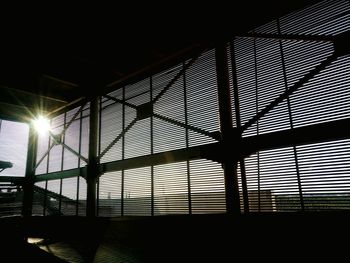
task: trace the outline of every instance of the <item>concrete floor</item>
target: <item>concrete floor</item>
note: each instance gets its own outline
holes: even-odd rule
[[[302,214],[294,214],[282,214],[246,215],[237,217],[222,215],[166,216],[149,218],[122,218],[89,220],[82,217],[34,217],[27,220],[20,218],[14,218],[0,221],[3,237],[8,240],[7,245],[1,247],[5,254],[18,256],[23,253],[22,259],[36,258],[33,262],[234,262],[240,259],[251,261],[256,259],[280,262],[295,260],[319,260],[330,259],[334,262],[348,254],[348,238],[350,234],[350,213],[324,213]],[[23,243],[23,234],[32,237],[39,237],[44,239],[35,246]],[[11,253],[11,248],[18,252]],[[50,261],[46,260],[51,255]]]

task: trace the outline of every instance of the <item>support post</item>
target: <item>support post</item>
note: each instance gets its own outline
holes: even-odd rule
[[[90,125],[89,138],[89,152],[88,156],[89,162],[87,166],[87,174],[86,178],[87,184],[87,202],[86,213],[87,217],[95,217],[96,213],[96,184],[98,176],[98,154],[97,150],[99,127],[99,101],[98,97],[93,97],[90,102],[90,117],[89,121]]]
[[[219,43],[216,47],[215,51],[216,63],[217,76],[219,109],[220,121],[220,128],[222,136],[222,141],[225,146],[229,145],[231,151],[236,151],[232,147],[233,143],[233,139],[231,135],[232,129],[232,118],[231,103],[230,90],[228,66],[227,49],[225,43]],[[233,158],[225,158],[223,163],[226,197],[226,209],[228,214],[240,214],[240,204],[238,183],[237,174],[237,161]],[[232,154],[233,157],[236,154]]]
[[[29,123],[29,136],[27,152],[27,156],[25,176],[23,185],[23,189],[24,193],[23,198],[22,215],[25,217],[30,216],[32,215],[32,211],[34,190],[34,183],[35,169],[34,169],[36,161],[37,145],[37,134],[33,125]]]
[[[242,138],[241,127],[241,123],[239,93],[236,65],[234,43],[232,40],[230,43],[231,62],[232,70],[232,75],[234,103],[235,108],[236,126],[239,134],[238,135],[240,139]],[[247,184],[246,176],[246,172],[244,158],[240,158],[239,162],[240,164],[241,179],[242,185],[242,192],[244,211],[245,213],[249,213],[249,198]]]

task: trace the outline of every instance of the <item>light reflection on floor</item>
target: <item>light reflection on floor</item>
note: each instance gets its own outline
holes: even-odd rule
[[[41,249],[55,256],[68,262],[80,263],[87,262],[92,262],[91,259],[87,259],[84,251],[85,247],[75,244],[67,242],[57,241],[49,241],[38,238],[28,238],[28,243],[35,244]],[[120,244],[119,242],[111,242],[113,243],[106,242],[102,242],[98,247],[94,256],[93,263],[107,262],[116,262],[135,263],[140,262],[139,256],[135,255],[133,250]]]

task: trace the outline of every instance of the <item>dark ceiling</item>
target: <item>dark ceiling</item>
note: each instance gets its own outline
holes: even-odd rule
[[[185,12],[169,12],[171,5],[164,10],[159,10],[149,13],[128,15],[103,16],[92,19],[75,19],[74,23],[63,15],[55,22],[50,19],[40,19],[34,23],[25,21],[18,26],[5,25],[2,31],[2,39],[0,43],[0,118],[15,119],[28,112],[35,114],[38,109],[49,112],[66,105],[71,102],[89,94],[85,84],[90,82],[97,83],[99,94],[109,82],[128,78],[132,74],[152,65],[167,61],[186,54],[185,50],[201,45],[212,45],[217,41],[230,39],[235,35],[244,32],[275,18],[306,5],[308,1],[256,1],[239,2],[217,8],[208,6],[210,11],[202,12],[196,10]]]

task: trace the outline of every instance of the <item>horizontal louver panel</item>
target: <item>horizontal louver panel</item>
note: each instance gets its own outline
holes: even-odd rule
[[[290,211],[301,210],[301,205],[299,189],[299,185],[293,148],[291,147],[259,152],[245,159],[246,177],[250,212]]]
[[[150,120],[148,117],[147,119],[139,120],[125,135],[125,158],[130,158],[145,155],[147,155],[151,153],[151,149],[150,126]]]
[[[18,216],[21,215],[22,209],[23,191],[20,186],[16,186],[9,184],[5,183],[1,183],[0,188],[0,217],[14,216]]]
[[[168,86],[171,80],[179,73],[182,68],[182,64],[179,64],[175,66],[156,74],[152,77],[152,99],[155,99],[164,88]],[[182,82],[182,77],[174,83],[177,84],[177,85]],[[163,96],[167,94],[165,92],[165,94]],[[171,89],[173,89],[172,86]]]
[[[134,84],[128,85],[125,88],[125,101],[134,105],[142,105],[142,104],[150,102],[150,80],[151,79],[147,78],[145,79],[140,81]]]
[[[304,9],[281,18],[281,29],[282,33],[293,34],[321,34],[335,35],[346,30],[349,30],[349,19],[348,15],[350,10],[349,9],[349,2],[345,0],[337,0],[335,1],[323,1]]]
[[[74,120],[66,131],[64,135],[64,143],[71,148],[77,153],[79,153],[80,128],[80,122],[81,121],[77,120],[75,122]],[[78,168],[79,164],[79,158],[78,156],[67,149],[64,149],[63,166],[63,170],[73,169],[74,168]],[[69,117],[68,120],[70,119]]]
[[[171,214],[188,214],[189,210],[188,205],[188,196],[187,163],[185,162],[170,164],[154,166],[154,215]]]
[[[61,182],[60,181],[62,180],[49,180],[47,184],[47,196],[46,207],[45,207],[47,216],[48,215],[59,215],[61,214],[60,209],[60,191],[61,187],[60,186]]]
[[[322,42],[298,41],[289,40],[285,41],[282,41],[282,45],[285,63],[288,87],[290,87],[316,66],[322,61],[326,59],[333,51],[333,47],[332,43]]]
[[[76,215],[77,207],[77,200],[76,202],[77,196],[77,182],[78,178],[74,177],[72,178],[67,178],[62,180],[62,185],[61,206],[61,214],[66,215]]]
[[[124,199],[124,215],[140,215],[151,215],[151,167],[145,167],[143,168],[133,169],[127,170],[125,171]]]
[[[235,49],[234,57],[236,64],[237,83],[239,95],[239,108],[240,110],[241,126],[257,114],[256,101],[256,83],[255,64],[254,45],[254,41],[251,39],[238,38],[238,39],[234,41],[234,51]],[[244,135],[247,136],[256,134],[256,126],[245,131]]]
[[[329,210],[350,209],[350,140],[342,140],[331,142],[321,143],[302,146],[298,146],[297,148],[300,170],[305,207],[306,210]]]
[[[86,158],[88,157],[89,145],[89,131],[90,133],[89,117],[84,117],[81,121],[81,133],[80,150],[80,154]],[[85,161],[81,159],[80,162],[80,167],[82,167],[86,165],[86,163]]]
[[[190,171],[191,193],[192,214],[215,213],[221,213],[226,212],[224,177],[223,170],[221,164],[207,160],[198,160],[194,161],[190,161]]]
[[[256,78],[257,84],[257,100],[258,104],[257,107],[258,111],[264,108],[286,90],[283,75],[283,69],[279,42],[274,40],[261,39],[256,41],[256,66],[257,74]],[[258,132],[261,134],[290,128],[290,127],[287,103],[285,102],[276,107],[263,117],[259,122],[259,127]]]
[[[237,126],[236,121],[235,103],[234,98],[234,87],[236,84],[236,74],[232,64],[232,62],[233,54],[231,57],[232,51],[231,53],[231,48],[234,52],[234,46],[233,42],[230,42],[227,47],[228,66],[229,74],[230,93],[231,99],[231,106],[232,122],[232,126],[235,127]],[[235,59],[234,61],[233,60],[235,66]],[[231,45],[232,43],[232,47]]]
[[[121,212],[122,182],[122,172],[113,172],[109,173],[105,173],[99,178],[98,205],[98,215],[100,216],[107,217],[120,216]]]
[[[38,136],[37,147],[37,158],[38,162],[43,156],[44,158],[40,164],[38,166],[35,171],[36,175],[39,174],[43,174],[47,173],[47,156],[44,157],[44,156],[48,150],[49,146],[49,134],[47,133],[40,134],[39,132]]]
[[[115,139],[118,135],[122,133],[123,129],[123,121],[122,123],[123,115],[123,105],[119,103],[109,100],[105,100],[101,105],[101,125],[100,130],[101,134],[100,143],[100,152],[103,152]],[[120,160],[122,157],[122,148],[121,146],[122,142],[122,138],[101,158],[100,162],[103,163],[116,160]],[[122,94],[123,90],[121,89],[113,94],[113,97],[122,100],[123,96]]]
[[[153,120],[153,131],[154,153],[156,153],[185,148],[186,146],[186,129],[166,122],[155,118]]]
[[[85,216],[86,214],[86,207],[87,191],[87,187],[86,180],[83,178],[79,176],[79,180],[78,183],[79,185],[77,189],[78,191],[78,201],[79,199],[78,206],[78,215],[81,216]]]
[[[45,215],[44,208],[46,203],[45,202],[46,194],[45,196],[46,181],[41,181],[43,182],[39,182],[35,183],[34,190],[33,200],[32,215],[35,216],[41,216]]]
[[[214,132],[219,130],[218,110],[217,89],[217,85],[215,61],[215,53],[213,49],[202,54],[198,59],[186,72],[186,80],[188,124],[204,130],[208,132]],[[213,142],[216,140],[204,135],[191,131],[189,133],[189,146],[193,146]]]
[[[344,57],[339,59],[324,70],[317,76],[308,83],[299,91],[294,94],[291,98],[292,114],[295,127],[336,120],[350,117],[350,91],[349,87],[350,83],[350,77],[349,73],[350,67],[350,57]]]

